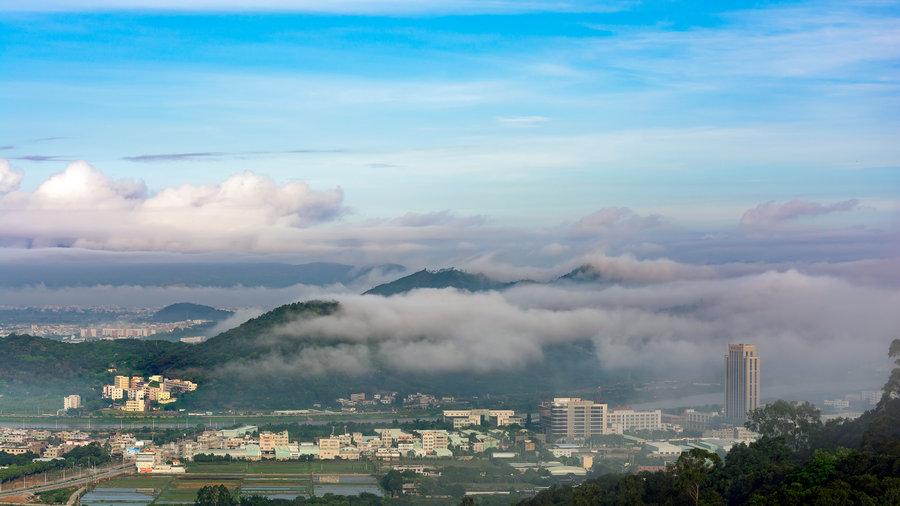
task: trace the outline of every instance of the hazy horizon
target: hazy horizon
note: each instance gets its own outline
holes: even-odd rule
[[[527,370],[556,345],[588,341],[603,371],[656,371],[682,378],[703,377],[718,369],[727,342],[759,343],[766,378],[781,386],[806,380],[880,381],[889,362],[884,355],[900,324],[900,94],[900,9],[896,2],[688,2],[677,8],[658,2],[414,2],[401,0],[336,2],[211,0],[196,3],[78,0],[1,3],[0,20],[0,306],[107,305],[156,308],[181,300],[242,310],[210,335],[286,303],[316,299],[339,300],[339,314],[294,322],[261,339],[290,340],[315,333],[322,346],[258,363],[259,370],[313,370],[317,375],[365,373],[387,364],[409,374]],[[421,289],[388,298],[360,293],[415,271],[453,267],[500,282],[535,281],[492,292]],[[315,262],[346,264],[353,272],[322,266],[291,279],[288,267]],[[555,281],[583,265],[595,276],[582,284]]]

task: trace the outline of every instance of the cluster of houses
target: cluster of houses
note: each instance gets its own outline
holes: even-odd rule
[[[36,460],[50,460],[60,458],[76,447],[85,446],[94,442],[104,444],[108,443],[109,439],[98,439],[85,432],[74,430],[55,431],[39,429],[0,428],[0,452],[12,455],[24,455],[29,453],[39,456]]]
[[[160,375],[153,375],[145,380],[143,376],[132,376],[116,375],[112,384],[104,385],[102,391],[102,397],[113,401],[116,408],[122,411],[139,413],[144,412],[151,408],[154,404],[162,406],[176,402],[178,394],[197,390],[197,384],[187,380],[166,378]]]

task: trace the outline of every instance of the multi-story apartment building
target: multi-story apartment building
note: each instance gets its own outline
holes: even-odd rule
[[[114,400],[122,400],[124,397],[124,390],[115,385],[104,385],[102,393],[103,398],[106,398]]]
[[[540,421],[545,434],[550,438],[583,439],[596,435],[608,433],[607,424],[607,405],[577,398],[555,398],[551,401],[545,402],[540,405]]]
[[[686,409],[683,413],[683,422],[685,429],[693,431],[701,431],[708,428],[718,421],[720,414],[715,412],[703,412],[692,409]]]
[[[443,411],[443,415],[446,420],[452,423],[453,428],[456,429],[468,426],[481,424],[483,420],[489,419],[499,427],[505,426],[514,423],[520,423],[521,420],[515,416],[514,410],[486,409],[454,409]]]
[[[423,430],[419,431],[422,441],[422,449],[427,454],[434,454],[437,449],[445,450],[448,448],[449,442],[448,432],[444,430]]]
[[[130,387],[129,376],[117,375],[114,380],[114,386],[123,390],[127,390]]]
[[[741,425],[747,420],[747,413],[759,407],[760,397],[760,364],[756,346],[751,344],[730,344],[725,359],[725,404],[726,418],[731,424]]]
[[[261,432],[259,435],[259,442],[260,450],[264,453],[269,453],[273,452],[276,446],[288,446],[289,442],[289,434],[287,430],[280,432]]]
[[[614,409],[607,412],[607,427],[611,432],[620,433],[627,431],[658,430],[662,430],[661,410],[643,411],[637,411],[629,409]]]
[[[340,456],[341,442],[339,438],[335,437],[330,437],[328,438],[320,438],[318,442],[319,450],[318,454],[320,459],[326,459],[324,460],[334,459]]]
[[[81,397],[78,395],[70,395],[63,398],[64,403],[64,410],[77,409],[81,407]]]

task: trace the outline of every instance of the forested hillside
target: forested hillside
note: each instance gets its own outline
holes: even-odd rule
[[[175,407],[232,408],[288,408],[307,407],[315,402],[329,402],[352,391],[364,390],[386,390],[410,393],[419,391],[443,395],[470,395],[501,394],[528,403],[561,390],[591,394],[600,384],[607,384],[604,395],[610,402],[623,402],[631,391],[629,385],[598,368],[591,340],[554,344],[543,349],[544,360],[522,368],[470,374],[405,372],[383,364],[373,347],[371,368],[361,371],[334,369],[316,371],[309,368],[310,360],[316,365],[340,355],[339,347],[349,342],[312,335],[281,335],[280,329],[291,322],[333,313],[340,310],[339,303],[331,301],[310,301],[282,306],[197,345],[155,341],[121,340],[69,344],[28,336],[0,337],[0,355],[16,358],[0,365],[0,393],[18,393],[24,385],[31,389],[95,389],[112,378],[111,367],[124,374],[162,374],[194,380],[200,384],[199,390],[184,397]]]

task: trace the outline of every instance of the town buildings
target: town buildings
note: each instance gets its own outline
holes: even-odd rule
[[[112,384],[103,386],[102,397],[114,401],[125,401],[116,405],[121,410],[127,412],[143,412],[155,404],[162,406],[176,402],[177,398],[174,394],[194,391],[198,388],[196,383],[186,380],[165,378],[161,375],[151,375],[146,380],[141,376],[132,376],[116,375]]]
[[[75,394],[64,397],[63,402],[64,406],[63,410],[77,409],[81,407],[81,397]]]
[[[629,431],[663,430],[661,410],[639,411],[628,409],[612,409],[607,414],[607,427],[610,433],[621,433]]]
[[[287,446],[289,441],[289,435],[287,430],[280,432],[261,432],[259,435],[259,447],[262,452],[274,452],[276,447],[281,446]]]
[[[450,421],[454,429],[475,425],[479,425],[483,422],[489,420],[496,426],[500,427],[515,424],[522,424],[522,419],[516,416],[514,410],[486,409],[452,409],[443,411],[444,420]]]
[[[760,364],[756,346],[751,344],[730,344],[725,359],[725,411],[727,421],[735,425],[742,425],[747,419],[747,413],[759,407],[760,397]]]
[[[560,397],[541,404],[539,409],[541,425],[545,433],[549,438],[586,439],[594,435],[608,434],[607,421],[607,405],[579,398]]]

